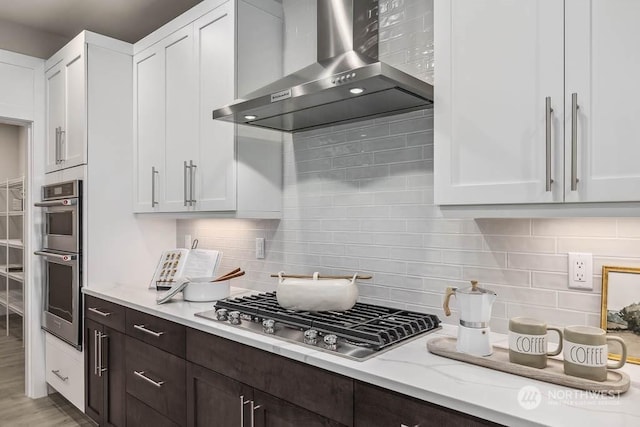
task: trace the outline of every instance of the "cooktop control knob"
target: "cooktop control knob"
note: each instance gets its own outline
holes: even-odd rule
[[[271,319],[266,319],[262,321],[263,328],[263,332],[267,334],[274,334],[275,332],[275,321]]]
[[[230,324],[235,325],[240,325],[242,321],[241,322],[240,312],[238,311],[232,311],[228,313],[228,320]]]
[[[216,312],[216,317],[218,321],[226,321],[228,317],[228,310],[226,309],[218,309]]]
[[[334,351],[337,350],[337,336],[332,334],[331,334],[324,336],[324,341],[326,348],[326,349]]]
[[[308,345],[316,345],[317,343],[317,338],[318,334],[317,330],[311,329],[304,331],[304,343]]]

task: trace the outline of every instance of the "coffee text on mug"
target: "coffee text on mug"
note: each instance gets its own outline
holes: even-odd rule
[[[578,344],[567,341],[565,341],[564,352],[565,361],[566,360],[572,363],[585,366],[596,367],[606,366],[607,360],[607,345],[601,345],[597,346]]]
[[[510,331],[509,334],[509,348],[513,351],[520,353],[535,355],[542,355],[547,353],[547,344],[546,335],[535,335],[521,334]]]

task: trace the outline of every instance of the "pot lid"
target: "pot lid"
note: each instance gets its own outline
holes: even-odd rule
[[[456,290],[456,293],[482,295],[482,294],[497,295],[492,291],[487,289],[481,288],[478,285],[478,281],[473,280],[472,282],[471,280],[471,287],[465,288],[460,288]]]

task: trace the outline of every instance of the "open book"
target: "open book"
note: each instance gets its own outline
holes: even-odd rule
[[[174,249],[163,252],[160,259],[149,287],[159,290],[168,290],[177,278],[186,277],[213,277],[222,259],[222,252],[214,250],[196,249]]]

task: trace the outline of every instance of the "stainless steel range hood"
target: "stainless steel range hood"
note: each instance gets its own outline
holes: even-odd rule
[[[290,132],[294,132],[428,108],[433,106],[433,85],[379,61],[378,56],[378,0],[317,0],[317,62],[247,95],[245,100],[238,100],[232,104],[213,111],[213,118],[238,123]]]

